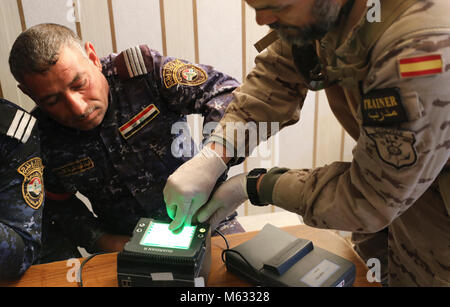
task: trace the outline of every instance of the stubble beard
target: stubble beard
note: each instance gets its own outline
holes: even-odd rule
[[[300,47],[310,43],[313,40],[319,39],[326,35],[335,25],[338,20],[341,7],[335,0],[315,0],[312,6],[310,14],[313,15],[314,23],[303,27],[284,25],[277,23],[271,24],[270,27],[276,30],[280,38],[290,44],[295,45]]]

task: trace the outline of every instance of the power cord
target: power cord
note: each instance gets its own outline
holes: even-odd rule
[[[235,250],[231,249],[230,250],[229,244],[225,236],[217,229],[215,229],[215,232],[221,236],[224,240],[226,245],[226,249],[222,250],[221,256],[223,263],[227,264],[227,253],[232,253],[236,254],[246,263],[249,268],[251,268],[257,278],[257,286],[263,286],[260,276],[260,272],[252,265],[250,263],[241,253]]]
[[[100,253],[96,253],[89,256],[81,263],[79,270],[79,280],[78,285],[79,287],[83,287],[82,271],[85,264],[93,258],[99,255],[105,254],[107,253],[101,252]]]

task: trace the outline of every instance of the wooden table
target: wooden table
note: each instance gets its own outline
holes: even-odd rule
[[[344,239],[331,231],[313,228],[303,225],[284,227],[282,229],[296,236],[310,240],[315,244],[353,262],[356,267],[356,279],[353,286],[366,287],[381,286],[377,283],[369,283],[366,278],[367,268],[365,264],[359,256],[355,253],[350,244]],[[20,280],[13,282],[0,282],[0,286],[27,287],[76,287],[79,285],[75,282],[69,282],[67,276],[74,272],[76,266],[76,262],[61,261],[51,263],[33,266],[24,274]],[[99,255],[92,259],[84,266],[82,275],[84,286],[99,287],[117,287],[117,269],[116,265],[117,253]],[[208,280],[207,286],[212,287],[231,287],[252,286],[233,274],[227,271],[225,265],[221,259],[221,252],[226,247],[223,237],[212,237],[211,248],[211,269]],[[227,236],[228,242],[231,248],[253,237],[258,232],[247,232]],[[79,260],[78,265],[85,258]]]

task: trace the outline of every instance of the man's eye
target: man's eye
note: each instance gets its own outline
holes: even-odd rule
[[[44,104],[49,107],[55,106],[58,102],[58,100],[56,99],[54,100],[48,101]]]
[[[85,84],[86,86],[87,81],[85,79],[84,81],[80,83],[73,86],[72,87],[73,90],[79,90],[83,88],[84,88]]]

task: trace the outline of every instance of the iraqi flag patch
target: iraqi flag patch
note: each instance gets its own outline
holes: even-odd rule
[[[129,138],[144,127],[157,116],[160,112],[157,107],[153,103],[144,109],[129,121],[119,128],[119,131],[124,138],[127,139]]]
[[[430,54],[426,55],[418,56],[414,57],[402,58],[398,60],[399,72],[401,78],[409,78],[429,76],[443,73],[443,69],[444,65],[442,57],[440,54]]]

